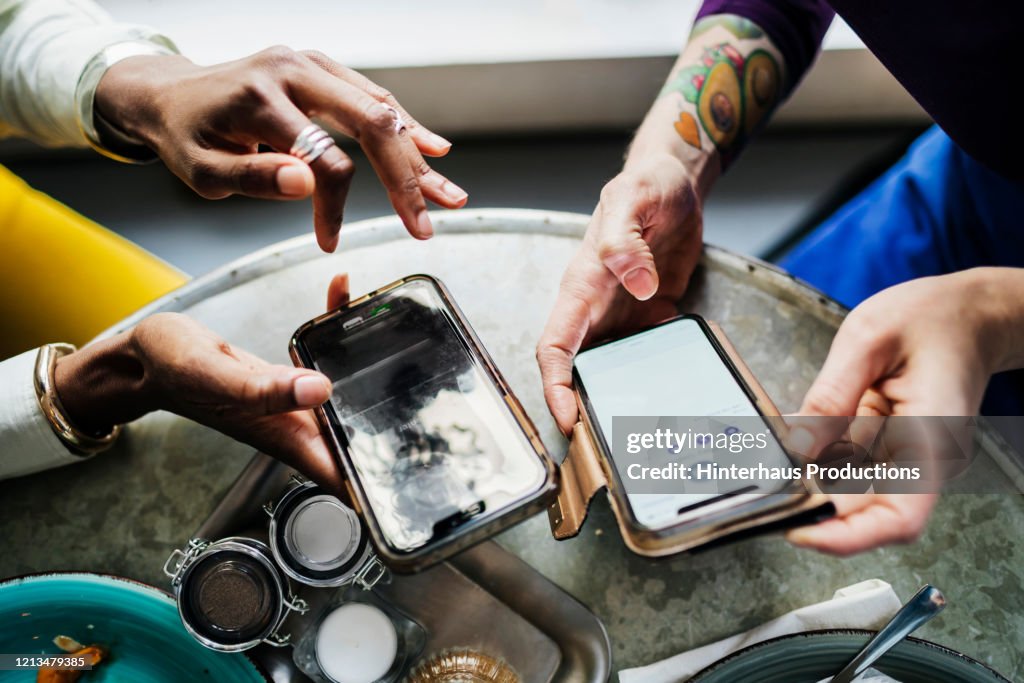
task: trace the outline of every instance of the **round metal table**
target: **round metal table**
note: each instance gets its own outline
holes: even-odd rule
[[[886,548],[845,560],[791,547],[779,536],[764,537],[662,561],[644,560],[625,550],[604,497],[599,496],[579,537],[565,542],[553,541],[543,514],[503,534],[497,539],[590,607],[604,620],[612,639],[615,670],[644,664],[746,629],[800,606],[828,598],[836,589],[874,576],[889,581],[904,598],[927,581],[943,588],[951,607],[920,634],[991,664],[1012,679],[1024,676],[1024,503],[1018,487],[1022,475],[1004,462],[983,469],[991,495],[950,494],[942,498],[921,541],[911,546]],[[539,428],[554,457],[560,460],[566,448],[545,407],[533,354],[565,264],[576,249],[588,216],[519,210],[462,211],[434,215],[437,237],[424,243],[409,239],[395,218],[388,217],[345,227],[337,255],[323,255],[308,236],[281,243],[193,281],[117,326],[113,333],[156,311],[184,311],[234,343],[276,362],[288,363],[287,343],[295,327],[322,311],[327,284],[334,273],[349,271],[354,295],[419,271],[439,276],[449,287]],[[117,573],[164,586],[160,567],[171,549],[180,545],[206,516],[252,454],[252,449],[183,419],[160,412],[134,423],[115,450],[80,465],[0,483],[1,577],[53,569],[79,569]],[[709,247],[682,307],[719,322],[782,411],[794,410],[821,364],[844,312],[840,307],[769,266]],[[989,450],[1003,447],[990,435]]]

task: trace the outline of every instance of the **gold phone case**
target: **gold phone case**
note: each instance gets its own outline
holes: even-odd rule
[[[649,557],[660,557],[694,549],[707,544],[743,534],[766,531],[781,527],[794,526],[832,514],[832,505],[827,496],[808,490],[801,481],[785,492],[766,495],[764,499],[730,509],[727,514],[720,513],[682,523],[668,529],[656,531],[631,523],[628,513],[623,509],[622,492],[614,490],[616,478],[610,475],[610,468],[614,466],[595,436],[595,430],[577,392],[581,420],[574,427],[567,454],[560,468],[561,488],[557,499],[548,509],[550,527],[555,538],[561,540],[576,537],[586,519],[591,500],[602,489],[608,489],[608,496],[624,542],[634,553]],[[754,396],[756,406],[764,416],[780,416],[779,411],[716,323],[708,322],[709,327],[736,370]]]
[[[441,281],[429,275],[411,275],[355,299],[339,309],[323,314],[301,326],[295,333],[289,346],[290,355],[296,366],[308,367],[299,350],[299,339],[306,330],[365,302],[415,280],[425,280],[436,286],[449,311],[458,321],[476,357],[481,360],[495,386],[501,394],[508,409],[526,436],[535,454],[545,468],[545,479],[540,488],[513,507],[487,523],[461,531],[436,544],[432,543],[411,553],[398,553],[391,550],[362,488],[352,480],[358,475],[332,427],[324,405],[315,410],[324,437],[332,447],[345,475],[346,493],[354,509],[365,521],[377,553],[390,568],[401,573],[415,573],[438,563],[544,510],[555,496],[558,488],[558,470],[543,444],[538,431],[450,293]]]

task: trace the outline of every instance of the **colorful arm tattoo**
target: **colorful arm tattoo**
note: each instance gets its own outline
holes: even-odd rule
[[[783,84],[780,55],[763,31],[748,19],[733,15],[708,16],[695,25],[680,65],[670,78],[661,93],[661,97],[681,95],[679,118],[673,123],[679,136],[688,144],[699,149],[714,147],[720,153],[724,165],[735,156],[749,137],[757,130],[781,99]]]

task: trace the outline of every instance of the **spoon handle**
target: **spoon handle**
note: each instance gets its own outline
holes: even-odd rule
[[[871,666],[875,661],[919,627],[942,611],[947,602],[941,591],[930,585],[926,585],[898,611],[889,623],[878,632],[840,672],[831,679],[830,683],[850,683]]]

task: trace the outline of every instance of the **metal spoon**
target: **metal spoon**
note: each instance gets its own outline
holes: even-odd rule
[[[850,683],[866,670],[878,659],[912,632],[931,619],[944,609],[946,600],[941,591],[930,585],[924,585],[896,614],[860,651],[842,670],[831,679],[829,683]]]

